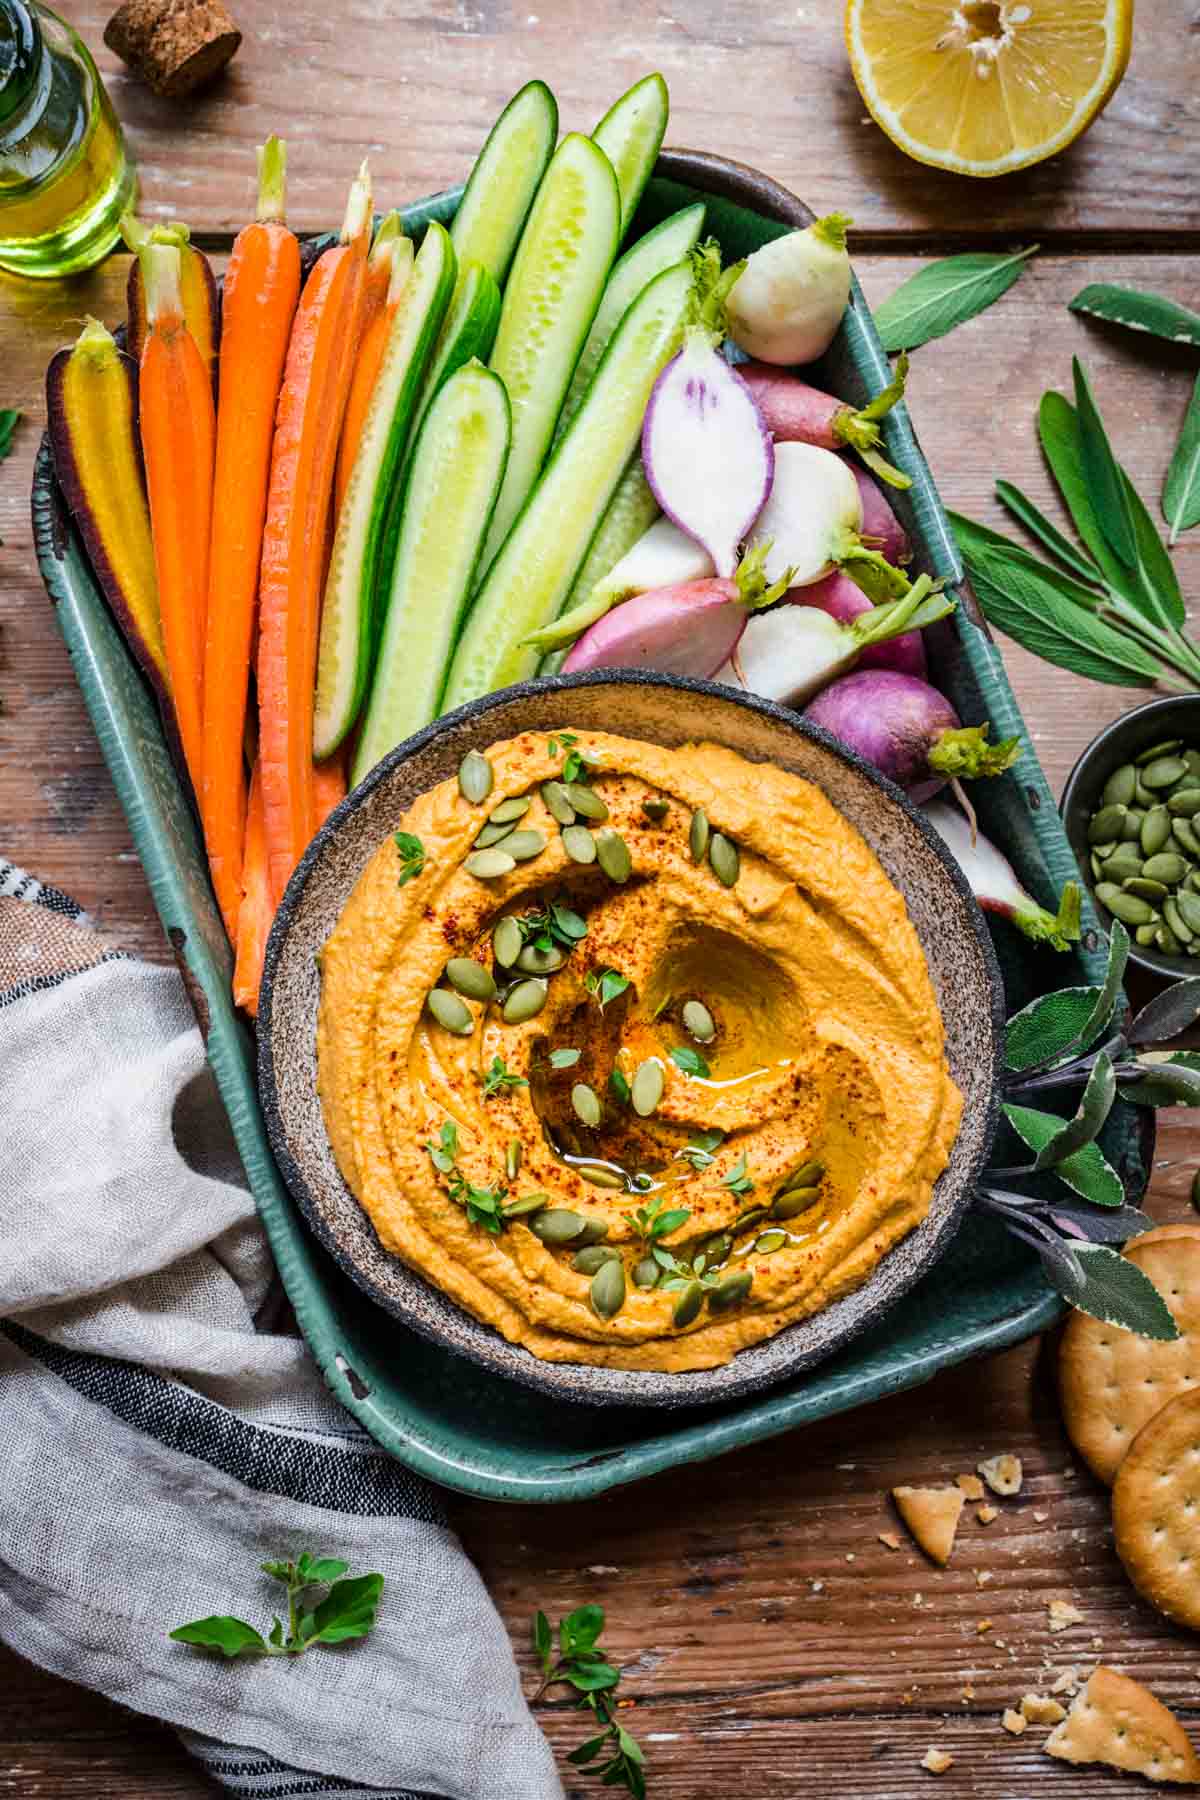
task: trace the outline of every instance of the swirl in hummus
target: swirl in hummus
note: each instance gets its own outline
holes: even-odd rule
[[[670,749],[614,735],[526,733],[471,756],[472,769],[418,798],[362,874],[323,951],[317,1063],[324,1116],[339,1166],[386,1247],[472,1313],[541,1359],[670,1372],[715,1366],[855,1288],[924,1216],[958,1129],[963,1100],[946,1067],[943,1025],[923,954],[901,897],[868,846],[813,783],[708,743]]]

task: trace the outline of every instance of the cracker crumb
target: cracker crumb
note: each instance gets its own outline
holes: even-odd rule
[[[892,1489],[892,1495],[903,1522],[918,1545],[932,1560],[944,1566],[951,1555],[964,1502],[962,1492],[954,1486],[930,1487],[897,1486]]]
[[[1047,1605],[1049,1628],[1052,1633],[1059,1633],[1083,1622],[1084,1615],[1080,1609],[1069,1602],[1059,1599],[1053,1599]]]
[[[815,1594],[820,1594],[824,1589],[824,1582],[820,1580],[814,1580],[811,1584],[811,1591]]]
[[[975,1573],[975,1579],[978,1587],[983,1587],[993,1579],[992,1572],[987,1570],[977,1570]]]
[[[1006,1497],[1014,1496],[1020,1492],[1023,1481],[1023,1470],[1020,1458],[1011,1453],[1003,1453],[977,1464],[978,1472],[994,1493]]]
[[[977,1475],[965,1473],[955,1476],[956,1484],[964,1494],[965,1499],[972,1502],[982,1500],[984,1493],[983,1484]]]
[[[891,1532],[879,1532],[877,1536],[879,1541],[892,1551],[897,1552],[901,1549],[901,1541],[898,1534]]]
[[[919,1766],[936,1775],[940,1775],[946,1772],[952,1765],[954,1759],[952,1755],[934,1746],[930,1746],[926,1751]]]
[[[845,1557],[845,1561],[849,1563],[854,1561],[855,1557],[854,1553],[846,1553]]]
[[[1014,1736],[1021,1736],[1027,1729],[1028,1721],[1023,1714],[1010,1707],[1005,1710],[1002,1716],[1002,1725],[1004,1729]]]
[[[986,1526],[995,1520],[999,1515],[999,1509],[992,1505],[988,1504],[976,1508],[976,1516],[979,1523]]]
[[[1047,1512],[1035,1509],[1032,1514],[1034,1521],[1040,1524],[1047,1522],[1049,1515]]]
[[[972,1684],[968,1683],[963,1685],[960,1691],[963,1703],[967,1703],[975,1699],[976,1695],[976,1689]]]
[[[1037,1725],[1055,1725],[1066,1716],[1065,1708],[1056,1700],[1048,1696],[1031,1692],[1026,1694],[1020,1699],[1019,1707],[1022,1714],[1029,1723]]]
[[[994,1621],[990,1618],[977,1620],[976,1628],[977,1634],[981,1635],[991,1631],[994,1625]]]
[[[1051,1693],[1056,1694],[1063,1693],[1074,1694],[1078,1688],[1078,1670],[1073,1666],[1062,1671],[1051,1685]]]

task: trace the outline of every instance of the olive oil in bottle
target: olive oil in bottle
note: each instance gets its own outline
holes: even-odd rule
[[[75,31],[37,0],[0,0],[0,268],[27,276],[58,277],[89,267],[107,254],[118,238],[120,214],[133,203],[134,174],[113,109],[90,53]]]

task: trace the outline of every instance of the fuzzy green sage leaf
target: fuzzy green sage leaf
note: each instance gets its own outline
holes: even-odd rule
[[[1092,1316],[1145,1337],[1159,1341],[1175,1341],[1181,1334],[1165,1301],[1153,1283],[1137,1265],[1109,1247],[1073,1241],[1070,1247],[1082,1272],[1082,1280],[1064,1282],[1060,1290],[1073,1305]]]
[[[1070,310],[1083,313],[1173,342],[1190,344],[1200,347],[1200,315],[1166,297],[1114,284],[1099,283],[1086,286],[1069,303]]]
[[[971,252],[943,259],[924,267],[888,296],[874,311],[874,322],[887,353],[913,349],[942,335],[979,314],[1000,298],[1020,277],[1026,261],[1039,246],[1035,246],[1009,254]]]
[[[1125,1199],[1124,1187],[1116,1170],[1112,1168],[1096,1143],[1092,1142],[1057,1164],[1052,1172],[1069,1187],[1095,1204],[1105,1206],[1122,1205]],[[1035,1109],[1007,1103],[1002,1109],[1017,1133],[1036,1154],[1062,1131],[1064,1123],[1061,1117]]]
[[[1076,1047],[1081,1053],[1089,1048],[1091,1040],[1084,1040],[1084,1030],[1092,1016],[1101,992],[1099,987],[1071,987],[1040,996],[1010,1018],[1006,1026],[1005,1060],[1008,1068],[1017,1071],[1056,1061]]]
[[[1200,524],[1200,377],[1198,375],[1185,417],[1180,437],[1167,473],[1162,498],[1162,511],[1169,527],[1168,543],[1174,546],[1181,532]]]

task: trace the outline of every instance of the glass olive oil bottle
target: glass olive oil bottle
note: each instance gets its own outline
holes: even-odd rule
[[[33,0],[0,0],[0,267],[26,276],[57,277],[92,266],[117,242],[119,216],[133,201],[134,176],[117,120],[90,53],[77,34],[46,7]]]

